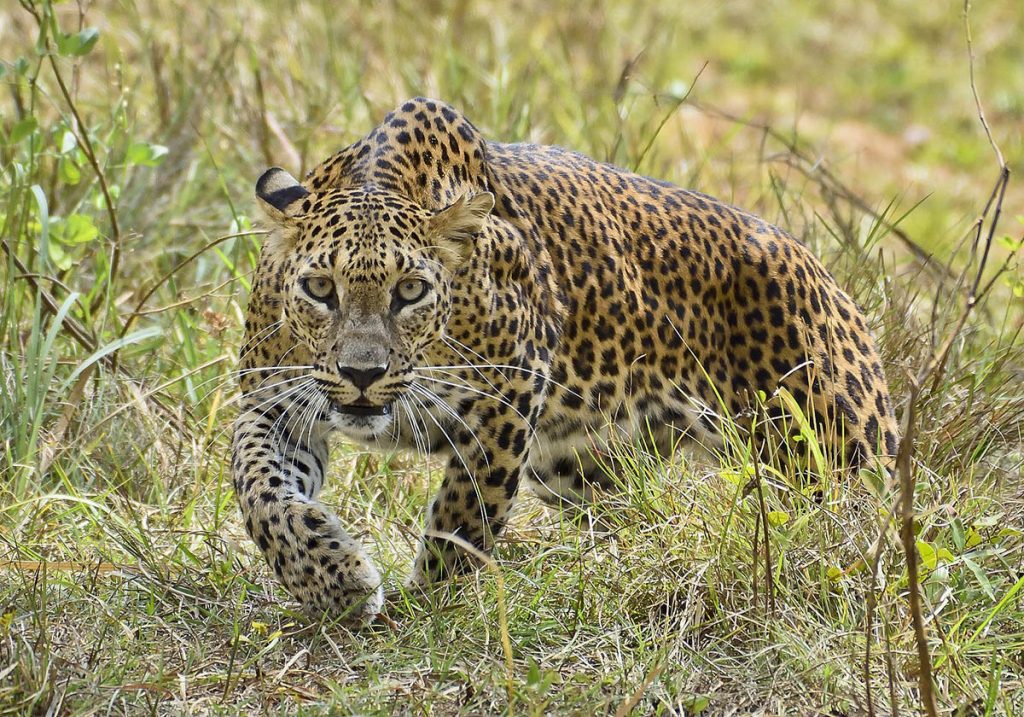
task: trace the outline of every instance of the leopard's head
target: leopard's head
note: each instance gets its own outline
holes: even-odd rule
[[[495,201],[490,192],[464,196],[440,211],[431,211],[402,196],[373,185],[341,188],[311,193],[285,171],[275,167],[262,175],[255,190],[272,229],[264,249],[270,252],[279,271],[281,320],[312,358],[310,373],[334,425],[357,439],[375,438],[391,426],[393,406],[408,388],[430,348],[442,340],[452,307],[451,277],[472,253],[474,235],[482,230]]]

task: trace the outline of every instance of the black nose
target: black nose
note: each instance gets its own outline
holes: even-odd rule
[[[388,366],[381,366],[364,369],[356,368],[352,367],[338,366],[338,371],[341,376],[349,380],[357,389],[364,390],[387,373]]]

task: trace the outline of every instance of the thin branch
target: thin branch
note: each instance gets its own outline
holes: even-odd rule
[[[985,132],[990,145],[994,152],[998,163],[1001,168],[1007,167],[1000,149],[994,139],[981,102],[975,79],[974,66],[974,52],[969,18],[970,6],[970,0],[965,0],[963,13],[966,41],[969,61],[968,65],[970,84],[980,122]]]
[[[900,535],[906,561],[908,577],[908,595],[918,657],[919,688],[923,705],[928,717],[939,717],[935,699],[931,660],[922,612],[914,524],[914,507],[915,479],[912,470],[912,460],[917,404],[920,391],[920,383],[911,377],[911,386],[904,426],[904,434],[897,456],[897,468],[900,479],[901,505]]]
[[[5,254],[9,256],[20,273],[19,278],[26,280],[41,299],[46,313],[53,317],[58,316],[60,306],[55,297],[40,284],[36,274],[28,271],[25,265],[4,239],[0,244]],[[91,353],[96,350],[98,343],[96,337],[92,334],[79,322],[68,314],[63,317],[63,325],[71,336],[82,348]],[[103,363],[109,363],[109,356],[104,356]]]
[[[872,658],[872,635],[874,631],[874,619],[877,606],[877,575],[882,553],[886,543],[886,536],[899,505],[895,502],[887,514],[879,523],[879,532],[874,544],[869,552],[869,557],[867,561],[869,578],[866,606],[865,625],[865,653],[863,667],[863,675],[868,713],[869,717],[875,717],[873,693],[871,684],[872,672],[871,666]],[[895,699],[895,692],[891,691],[891,707],[894,715],[898,715],[898,706]]]
[[[50,51],[48,56],[55,78],[63,96],[75,120],[75,127],[69,128],[75,136],[96,176],[102,192],[111,227],[112,250],[107,282],[108,288],[112,288],[119,271],[121,252],[121,232],[114,203],[102,168],[99,163],[84,123],[59,70],[54,53]],[[99,304],[102,293],[97,295],[91,308],[95,311]]]
[[[906,561],[909,581],[908,594],[919,664],[919,687],[924,710],[929,717],[937,717],[938,711],[935,698],[932,665],[925,629],[918,578],[917,554],[914,526],[914,496],[916,484],[912,469],[913,445],[918,401],[922,386],[931,379],[931,389],[933,393],[940,388],[950,353],[978,302],[977,292],[985,272],[991,246],[1001,215],[1002,206],[1010,174],[988,125],[977,89],[974,73],[974,58],[969,19],[970,1],[964,0],[964,21],[967,44],[970,83],[979,119],[999,164],[999,177],[976,223],[975,235],[970,251],[971,260],[961,274],[961,279],[967,275],[982,243],[985,222],[989,221],[988,231],[967,299],[953,328],[942,345],[916,377],[910,377],[910,389],[906,408],[904,434],[897,456],[897,469],[900,480],[901,540]]]
[[[210,249],[231,239],[247,236],[257,235],[266,233],[258,230],[224,235],[207,244],[180,261],[175,265],[150,287],[137,303],[135,307],[125,320],[118,338],[124,338],[134,321],[143,314],[143,309],[146,303],[160,287],[166,283],[173,275]]]
[[[664,115],[647,142],[633,166],[633,171],[638,171],[662,130],[669,120],[686,101],[709,63],[706,60],[694,77],[687,88],[685,93],[680,97],[673,96],[671,100],[673,104],[670,110]]]

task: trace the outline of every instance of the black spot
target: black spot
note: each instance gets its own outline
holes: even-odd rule
[[[865,423],[864,429],[866,441],[873,451],[879,446],[878,437],[879,426],[877,418],[875,416],[871,416]]]

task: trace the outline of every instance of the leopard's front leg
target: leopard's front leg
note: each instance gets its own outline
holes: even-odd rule
[[[327,449],[324,437],[288,429],[302,422],[288,415],[288,409],[279,407],[266,411],[252,398],[245,397],[241,413],[235,424],[232,469],[235,488],[249,535],[257,544],[277,576],[291,594],[312,611],[329,613],[357,624],[368,622],[380,612],[383,601],[380,575],[359,543],[346,532],[337,519],[316,497],[323,480]]]
[[[536,395],[520,402],[515,391],[509,391],[501,402],[482,401],[478,403],[468,421],[448,433],[452,449],[442,484],[429,509],[423,542],[417,556],[409,583],[413,587],[424,587],[445,577],[463,572],[480,563],[458,543],[464,541],[487,555],[505,525],[516,494],[540,397]],[[521,390],[530,391],[531,387],[525,384]],[[458,541],[448,540],[446,536],[454,536]]]

